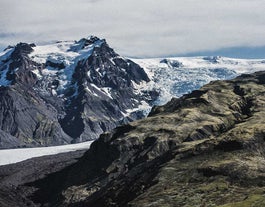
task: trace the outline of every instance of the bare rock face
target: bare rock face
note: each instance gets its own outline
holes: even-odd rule
[[[52,107],[46,105],[43,101],[38,95],[33,93],[31,94],[27,93],[19,88],[12,87],[10,88],[0,88],[0,94],[1,98],[0,103],[1,107],[0,111],[1,129],[12,136],[17,138],[17,143],[19,142],[23,144],[21,146],[47,145],[62,144],[68,143],[72,140],[68,135],[64,133],[57,119],[56,114],[56,110]]]
[[[135,111],[143,101],[149,104],[156,99],[157,94],[151,91],[143,95],[135,91],[135,84],[150,81],[143,69],[133,62],[119,56],[107,45],[106,41],[95,37],[91,37],[87,39],[84,38],[77,42],[58,42],[52,45],[44,46],[37,46],[33,44],[20,43],[13,47],[7,48],[5,54],[0,57],[0,129],[9,135],[2,136],[0,143],[0,148],[31,146],[44,146],[65,144],[95,139],[102,133],[112,129],[116,126],[129,121],[143,117],[143,113],[131,113],[127,111]]]
[[[74,164],[40,179],[31,179],[20,184],[20,190],[14,191],[19,194],[21,189],[24,193],[25,201],[32,204],[28,206],[138,206],[259,206],[263,206],[265,202],[264,192],[265,188],[265,160],[264,156],[265,138],[264,106],[265,102],[265,72],[259,72],[249,75],[243,75],[233,80],[212,82],[200,89],[178,99],[173,99],[163,106],[153,108],[149,117],[117,128],[111,132],[102,135],[92,144],[90,149]]]
[[[1,149],[3,147],[8,147],[6,148],[11,147],[18,146],[18,147],[22,145],[22,143],[18,141],[18,139],[16,137],[12,136],[8,133],[7,133],[4,131],[0,130],[0,136],[1,142],[0,140],[1,146],[0,145]]]

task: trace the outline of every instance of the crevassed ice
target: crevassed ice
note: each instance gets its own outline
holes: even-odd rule
[[[141,83],[140,85],[134,84],[135,90],[140,91],[145,88],[148,89],[153,88],[160,92],[160,96],[155,104],[160,105],[164,104],[169,101],[173,97],[179,97],[194,90],[198,89],[205,84],[209,83],[210,81],[217,80],[231,79],[242,73],[250,73],[262,70],[265,70],[265,61],[262,59],[238,59],[222,57],[177,57],[173,58],[165,58],[143,59],[131,59],[141,66],[145,70],[151,81],[147,83]],[[181,67],[173,67],[160,60],[165,59],[181,63]]]

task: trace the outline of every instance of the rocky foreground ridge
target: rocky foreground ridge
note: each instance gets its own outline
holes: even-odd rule
[[[85,206],[101,207],[106,206],[138,206],[217,206],[221,207],[238,206],[264,206],[265,202],[265,149],[265,72],[258,72],[250,75],[244,75],[229,81],[214,81],[198,90],[177,99],[173,98],[169,103],[159,107],[154,107],[148,117],[117,128],[110,133],[103,134],[79,160],[63,169],[43,176],[44,171],[34,172],[36,179],[31,176],[27,183],[26,175],[17,184],[11,179],[7,188],[8,179],[13,177],[4,170],[0,170],[0,177],[5,178],[0,181],[2,195],[8,190],[10,197],[0,200],[1,206],[7,206],[14,203],[23,206]]]

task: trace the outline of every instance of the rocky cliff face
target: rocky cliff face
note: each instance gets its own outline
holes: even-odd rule
[[[264,206],[265,200],[264,194],[265,162],[264,156],[265,138],[264,106],[265,102],[265,72],[260,72],[249,75],[243,75],[233,80],[227,81],[214,81],[198,90],[177,99],[173,99],[164,106],[154,107],[147,118],[119,127],[109,133],[104,134],[93,143],[91,147],[78,162],[64,169],[39,180],[30,179],[30,183],[19,185],[28,201],[32,202],[31,206],[95,206],[214,206]]]
[[[135,85],[150,81],[143,69],[133,62],[121,57],[112,50],[104,40],[92,36],[92,37],[75,42],[58,42],[50,45],[38,46],[32,44],[20,43],[14,47],[9,47],[0,57],[0,129],[6,135],[1,137],[0,144],[1,148],[11,147],[56,145],[95,139],[103,132],[107,131],[122,123],[142,117],[143,113],[137,113],[138,107],[144,103],[148,105],[156,99],[157,93],[150,91],[143,96],[139,91],[135,91]]]

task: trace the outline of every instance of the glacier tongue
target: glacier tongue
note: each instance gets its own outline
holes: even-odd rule
[[[60,146],[44,147],[32,148],[12,149],[8,149],[0,150],[0,166],[19,162],[26,160],[31,158],[44,156],[49,155],[53,155],[61,153],[69,152],[79,150],[88,150],[93,141],[89,141],[87,142],[83,142],[83,143],[64,145]]]

